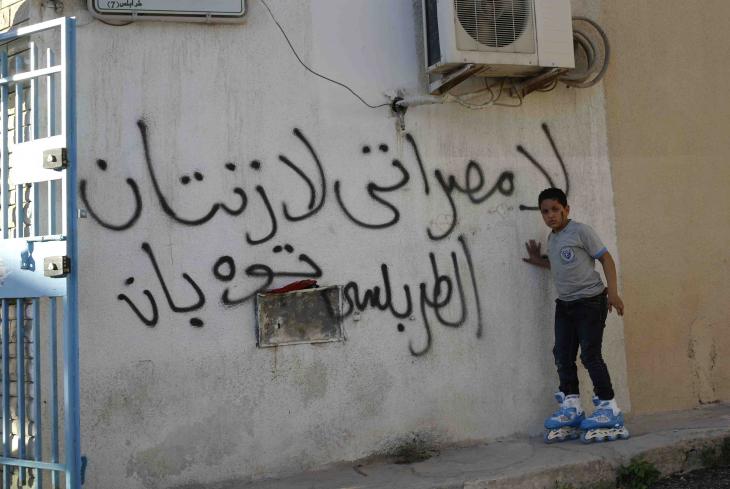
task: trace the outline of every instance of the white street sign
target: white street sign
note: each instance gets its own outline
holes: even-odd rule
[[[156,20],[201,21],[222,21],[241,20],[245,13],[245,0],[88,0],[89,8],[93,15],[102,19],[115,20],[141,20],[145,19]]]

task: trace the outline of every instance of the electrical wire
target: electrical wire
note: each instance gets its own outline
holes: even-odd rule
[[[378,105],[372,105],[367,102],[351,88],[343,83],[340,82],[323,75],[315,71],[305,64],[296,51],[283,28],[274,15],[265,0],[259,0],[267,10],[273,21],[279,29],[296,58],[305,69],[316,76],[342,87],[349,91],[353,95],[365,105],[371,109],[375,109],[392,105],[389,102]]]
[[[513,108],[520,107],[523,103],[523,96],[511,97],[519,100],[514,104],[499,102],[505,92],[504,89],[505,79],[500,79],[499,86],[499,91],[495,94],[493,88],[498,84],[490,85],[487,78],[484,78],[485,87],[476,91],[461,95],[456,95],[448,93],[442,96],[426,96],[407,97],[396,102],[395,106],[405,108],[412,106],[431,104],[437,104],[456,103],[468,109],[477,110],[484,109],[495,106],[500,106]],[[485,92],[489,92],[489,97],[486,101],[479,103],[471,103],[467,98],[473,98],[477,95]]]
[[[507,78],[502,78],[499,83],[499,91],[496,96],[494,100],[493,105],[497,106],[510,107],[520,107],[523,103],[523,97],[518,94],[519,103],[515,104],[509,104],[498,101],[501,100],[504,90],[504,86]],[[514,83],[515,82],[511,81],[512,86],[514,87]]]
[[[553,90],[557,87],[558,80],[556,77],[551,83],[543,87],[544,88],[537,89],[537,91],[542,92],[549,92]]]
[[[484,82],[485,88],[469,93],[464,96],[449,95],[454,98],[456,102],[465,107],[471,109],[479,109],[484,108],[492,104],[495,100],[495,95],[485,77]],[[483,92],[489,92],[489,99],[484,102],[477,104],[471,103],[464,99],[465,96],[472,98],[476,95]]]
[[[519,107],[523,105],[523,98],[519,91],[520,90],[514,90],[519,100],[518,104],[511,104],[495,102],[494,105],[514,108]],[[505,84],[505,79],[502,79],[500,86],[500,97],[503,90],[504,82]],[[510,81],[513,88],[515,87],[514,82]]]
[[[479,104],[473,104],[466,101],[462,98],[457,96],[453,96],[455,102],[464,107],[470,109],[482,109],[491,106],[495,102],[491,98],[487,101]]]

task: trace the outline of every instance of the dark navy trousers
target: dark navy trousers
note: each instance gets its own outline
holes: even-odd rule
[[[579,384],[576,361],[578,351],[580,347],[580,359],[587,370],[593,383],[595,394],[602,400],[609,400],[615,398],[608,370],[602,356],[602,341],[608,309],[607,295],[605,291],[597,296],[570,301],[556,300],[555,321],[555,343],[553,351],[560,383],[560,390],[566,395],[579,394]]]

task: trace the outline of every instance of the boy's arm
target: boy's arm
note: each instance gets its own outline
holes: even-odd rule
[[[523,261],[539,267],[550,269],[550,263],[547,258],[542,256],[540,252],[541,244],[533,240],[529,240],[531,241],[525,243],[526,249],[528,254],[528,258],[523,258]]]
[[[610,253],[606,252],[598,258],[602,265],[607,282],[608,292],[608,306],[609,312],[612,311],[612,307],[615,307],[618,315],[622,316],[624,311],[624,305],[621,298],[619,297],[617,289],[617,275],[615,263]]]

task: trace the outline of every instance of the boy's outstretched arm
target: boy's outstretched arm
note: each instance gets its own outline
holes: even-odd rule
[[[608,306],[609,312],[612,311],[612,307],[615,307],[618,314],[622,317],[624,310],[624,305],[621,298],[619,297],[617,289],[617,275],[615,263],[610,253],[606,252],[602,256],[598,258],[602,265],[607,282],[608,294]]]
[[[542,256],[540,252],[541,244],[533,240],[529,240],[531,241],[525,243],[526,249],[528,254],[528,258],[523,258],[523,261],[530,264],[544,268],[550,268],[550,263],[548,259]]]

